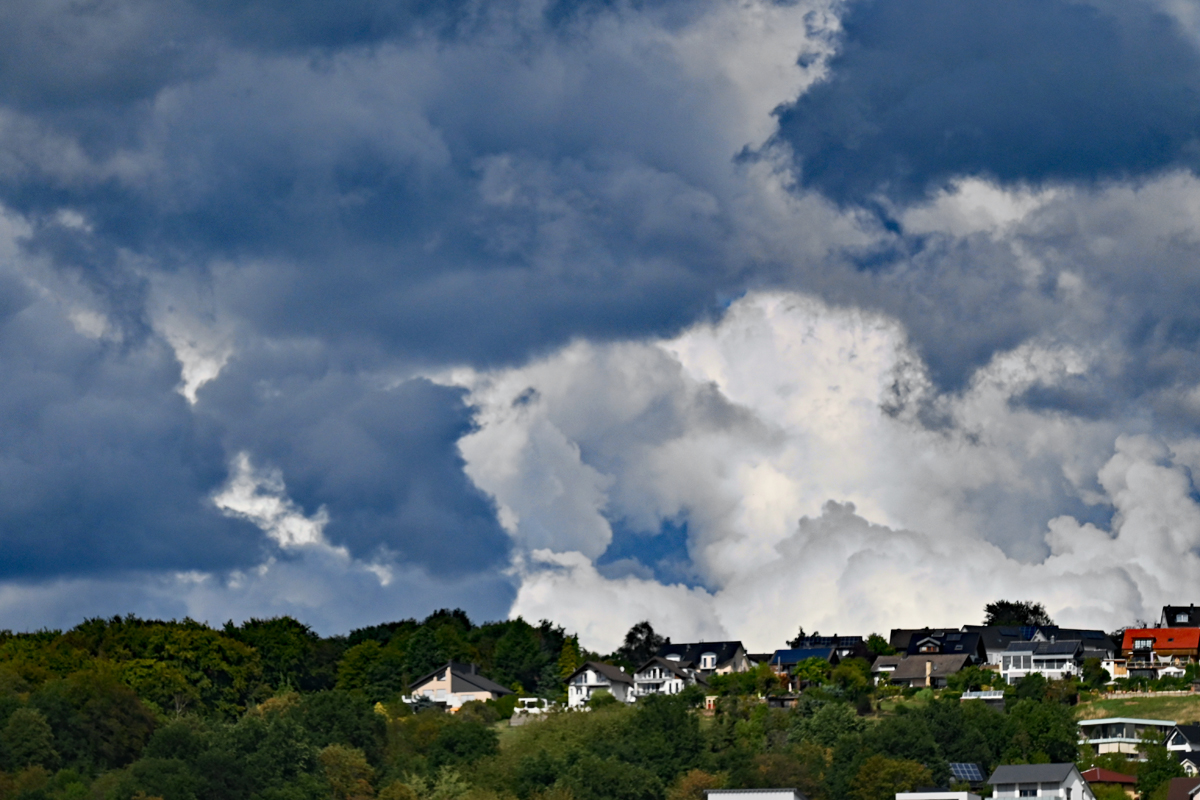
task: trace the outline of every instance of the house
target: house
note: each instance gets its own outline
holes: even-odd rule
[[[890,682],[894,685],[937,688],[946,686],[948,677],[968,665],[970,656],[963,654],[956,655],[908,655],[900,661],[891,675]]]
[[[899,664],[903,660],[903,656],[878,656],[872,664],[871,671],[873,682],[878,685],[888,683],[892,675]]]
[[[697,684],[707,687],[707,683],[703,680],[695,669],[680,666],[678,662],[655,656],[642,665],[633,675],[635,696],[643,696],[651,694],[679,694],[686,686]]]
[[[1156,678],[1166,674],[1182,675],[1187,664],[1196,662],[1200,654],[1200,627],[1173,627],[1169,628],[1131,628],[1124,631],[1121,647],[1121,654],[1126,660],[1126,664],[1130,677]]]
[[[1172,606],[1168,605],[1163,607],[1159,624],[1160,628],[1183,627],[1200,627],[1200,610],[1193,605],[1185,606]]]
[[[965,791],[952,791],[935,790],[929,791],[900,792],[895,794],[896,800],[981,800],[980,795]]]
[[[1130,799],[1136,797],[1136,786],[1137,780],[1135,776],[1127,775],[1110,770],[1097,767],[1086,770],[1081,773],[1083,777],[1094,791],[1097,787],[1106,786],[1120,788]]]
[[[979,664],[986,663],[987,653],[979,633],[945,629],[934,629],[916,632],[911,636],[906,651],[906,655],[967,655],[969,664]]]
[[[796,789],[792,788],[768,789],[714,789],[704,790],[705,800],[807,800],[806,796]]]
[[[778,650],[773,654],[769,662],[774,672],[781,677],[788,678],[789,688],[800,690],[799,679],[793,679],[792,672],[796,666],[802,662],[812,658],[818,658],[829,662],[831,666],[835,666],[840,662],[840,658],[835,647],[828,647],[805,649],[798,648]]]
[[[627,703],[634,701],[634,682],[632,677],[616,666],[604,663],[587,661],[567,678],[569,708],[581,708],[597,691],[606,691],[619,701]]]
[[[707,642],[684,644],[665,644],[657,650],[656,656],[675,662],[681,667],[697,670],[701,675],[724,674],[749,670],[753,665],[740,641]]]
[[[1000,666],[1003,653],[1010,644],[1027,640],[1022,635],[1022,629],[1016,626],[980,626],[966,625],[962,627],[963,632],[978,633],[984,647],[985,655],[984,663],[998,667]]]
[[[1118,648],[1109,636],[1103,631],[1089,629],[1074,629],[1060,628],[1056,626],[1043,626],[1036,630],[1030,640],[1037,642],[1047,642],[1075,640],[1080,642],[1083,658],[1098,658],[1102,660],[1112,658],[1117,652]]]
[[[993,786],[993,800],[1007,800],[1011,798],[1055,798],[1059,800],[1095,800],[1095,796],[1077,768],[1071,763],[1051,764],[1005,765],[997,767],[987,782]]]
[[[1009,645],[1001,659],[1001,675],[1005,683],[1013,684],[1030,673],[1040,673],[1051,681],[1082,672],[1083,650],[1080,640],[1065,641],[1035,641],[1015,642]]]
[[[1178,759],[1185,772],[1189,777],[1200,776],[1200,725],[1192,724],[1188,725],[1177,725],[1166,734],[1164,741],[1167,750]]]
[[[1174,721],[1117,717],[1113,718],[1079,720],[1080,744],[1090,744],[1097,754],[1118,753],[1136,756],[1140,754],[1139,746],[1144,736],[1149,732],[1161,737],[1165,736],[1175,728]]]
[[[872,655],[867,646],[862,636],[823,636],[815,634],[794,641],[790,643],[792,649],[808,649],[831,648],[835,649],[839,658],[843,659],[851,657],[861,658],[869,661]]]
[[[417,680],[412,684],[409,701],[423,697],[454,712],[465,703],[477,700],[484,701],[512,694],[513,692],[478,673],[477,665],[451,661]]]
[[[1174,778],[1169,781],[1166,800],[1193,800],[1200,788],[1200,777],[1185,777],[1183,778]]]

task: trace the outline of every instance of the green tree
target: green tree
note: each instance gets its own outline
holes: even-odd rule
[[[897,652],[883,636],[877,633],[873,633],[869,635],[867,642],[867,648],[872,654],[877,656],[890,655],[895,655]]]
[[[560,779],[578,800],[660,800],[664,793],[664,787],[659,777],[647,769],[623,762],[615,758],[601,758],[590,753],[584,755],[568,768]]]
[[[328,676],[315,676],[312,668],[321,666],[316,658],[321,638],[308,626],[289,616],[267,619],[251,618],[238,627],[227,621],[224,631],[226,635],[253,648],[259,655],[264,680],[275,689],[290,687],[307,690],[324,687],[320,683],[328,680]]]
[[[1137,791],[1142,798],[1149,798],[1162,786],[1174,777],[1186,777],[1182,765],[1174,759],[1163,743],[1161,738],[1151,732],[1146,732],[1139,747],[1145,760],[1139,764],[1137,772]]]
[[[570,636],[565,639],[557,664],[559,678],[564,681],[584,664],[583,655],[579,645],[577,636]]]
[[[1049,681],[1040,673],[1031,672],[1019,679],[1016,685],[1015,695],[1018,700],[1042,701],[1046,696]]]
[[[999,679],[997,673],[973,665],[964,668],[948,677],[947,684],[950,689],[961,692],[968,691],[977,691]]]
[[[1054,703],[1039,702],[1032,699],[1023,699],[1016,702],[1008,714],[1015,726],[1010,746],[1004,752],[1003,759],[1010,761],[1024,761],[1029,763],[1046,762],[1057,763],[1074,762],[1078,754],[1078,730],[1073,710],[1067,706]]]
[[[1041,603],[1035,603],[1028,601],[1019,601],[999,600],[985,605],[985,618],[983,624],[987,626],[1049,626],[1054,624],[1052,620]]]
[[[374,797],[374,790],[371,783],[375,775],[363,753],[357,749],[338,744],[332,744],[322,749],[317,756],[325,777],[332,791],[332,800],[357,800]]]
[[[532,688],[537,685],[543,664],[545,660],[538,638],[533,628],[519,617],[509,623],[507,632],[497,641],[492,660],[495,679],[502,684],[511,686],[516,685],[527,688]]]
[[[671,643],[669,638],[665,638],[656,633],[649,621],[644,620],[635,624],[627,631],[622,645],[614,655],[632,669],[638,668],[656,654],[663,645]]]
[[[899,759],[891,759],[881,755],[875,755],[866,759],[851,782],[849,796],[853,800],[891,800],[899,792],[909,792],[922,785],[929,785],[932,781],[932,776],[928,768],[917,762]]]
[[[438,638],[436,631],[433,627],[423,625],[406,641],[406,650],[404,658],[404,670],[410,681],[414,681],[438,668],[445,665],[449,659]]]
[[[55,750],[53,732],[44,715],[35,708],[18,708],[10,715],[6,724],[0,734],[0,742],[3,746],[8,768],[20,770],[33,765],[54,769],[58,761],[58,754]]]
[[[1111,680],[1111,676],[1107,670],[1103,668],[1101,659],[1092,657],[1084,660],[1082,670],[1082,679],[1085,685],[1094,690],[1102,690]]]
[[[429,763],[434,767],[466,765],[499,752],[497,731],[492,726],[475,720],[464,719],[445,725],[438,734],[428,751]]]
[[[788,739],[794,743],[812,742],[824,747],[833,747],[843,736],[860,734],[866,730],[867,725],[865,720],[857,715],[849,704],[840,702],[831,702],[823,705],[809,716],[797,716],[793,722],[788,733]]]
[[[348,649],[338,665],[336,689],[361,692],[370,703],[390,701],[403,692],[405,686],[406,656],[392,645],[384,646],[373,640],[366,640]],[[419,676],[410,674],[410,680]]]
[[[829,678],[833,668],[826,659],[818,657],[810,657],[798,663],[792,670],[792,674],[804,682],[819,685],[824,684]]]

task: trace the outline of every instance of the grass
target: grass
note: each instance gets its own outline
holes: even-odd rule
[[[1170,720],[1179,723],[1191,723],[1200,722],[1200,695],[1156,697],[1150,695],[1143,697],[1104,699],[1081,703],[1077,706],[1079,719],[1093,719],[1111,717],[1126,717],[1148,719]]]

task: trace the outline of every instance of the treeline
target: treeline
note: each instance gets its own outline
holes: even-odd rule
[[[450,659],[477,663],[491,679],[550,697],[561,696],[563,680],[587,654],[562,629],[545,622],[535,626],[519,620],[476,626],[460,611],[439,611],[421,623],[411,620],[355,631],[347,637],[323,638],[289,617],[215,629],[191,621],[89,620],[71,631],[0,635],[0,800],[462,800],[701,800],[704,788],[798,787],[814,800],[888,800],[899,790],[952,783],[948,762],[972,760],[988,770],[1001,763],[1095,759],[1077,749],[1073,706],[1080,684],[1028,679],[1010,690],[1003,711],[922,691],[872,687],[866,661],[802,665],[807,686],[794,708],[772,708],[758,696],[783,691],[768,667],[716,679],[707,691],[693,687],[678,696],[650,696],[629,707],[601,694],[587,713],[565,712],[516,728],[501,724],[513,702],[468,703],[457,715],[401,702],[408,683]],[[661,640],[648,626],[636,626],[612,660],[635,660]],[[1174,763],[1156,756],[1142,768],[1148,792],[1163,784]],[[720,694],[713,714],[701,713],[705,693]],[[1105,767],[1132,769],[1109,758]]]

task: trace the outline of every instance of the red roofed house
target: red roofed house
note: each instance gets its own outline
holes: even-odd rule
[[[1080,773],[1086,782],[1094,789],[1100,786],[1118,786],[1131,798],[1136,797],[1136,777],[1101,768],[1091,768]]]
[[[1185,666],[1200,659],[1200,628],[1131,628],[1124,631],[1120,653],[1126,658],[1129,677],[1156,678],[1165,675],[1182,675]]]

